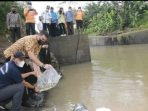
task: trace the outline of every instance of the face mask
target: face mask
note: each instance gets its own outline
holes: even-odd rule
[[[19,67],[23,67],[25,63],[25,61],[22,61],[18,63],[17,66]]]
[[[71,9],[68,9],[68,11],[71,11]]]
[[[16,13],[16,10],[12,10],[12,13]]]
[[[40,45],[44,45],[46,43],[41,40],[39,40],[38,43]]]
[[[46,12],[50,11],[48,10],[50,9],[46,9]]]

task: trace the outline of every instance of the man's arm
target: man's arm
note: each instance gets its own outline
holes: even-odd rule
[[[29,9],[28,8],[24,8],[24,16],[27,16],[28,12],[29,14]]]
[[[20,14],[18,14],[18,18],[19,16],[18,20],[19,18],[20,28],[22,28],[22,20]]]
[[[33,52],[29,51],[28,50],[28,54],[29,58],[33,60],[33,62],[39,66],[44,68],[47,69],[51,67],[53,67],[49,64],[45,64],[40,61],[37,57],[38,56],[35,56]]]
[[[36,75],[34,71],[26,73],[21,74],[21,75],[23,79],[31,75],[37,76]]]
[[[9,29],[9,17],[10,17],[8,12],[6,19],[7,28]]]
[[[23,83],[25,87],[32,89],[35,89],[35,86],[31,85],[30,83],[25,81],[24,79],[22,82]]]
[[[44,64],[36,57],[38,56],[35,56],[33,52],[29,51],[28,50],[28,54],[29,58],[33,60],[38,66],[43,67]]]
[[[38,15],[38,11],[37,13],[36,9],[33,9],[35,13],[33,14]]]

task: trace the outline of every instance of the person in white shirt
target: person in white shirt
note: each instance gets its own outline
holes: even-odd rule
[[[38,21],[37,26],[39,33],[43,30],[43,28],[42,17],[40,15],[39,18],[39,23]]]
[[[50,30],[51,18],[49,8],[50,10],[50,6],[47,6],[45,11],[41,14],[43,25],[43,30],[47,31],[47,29],[50,36]]]

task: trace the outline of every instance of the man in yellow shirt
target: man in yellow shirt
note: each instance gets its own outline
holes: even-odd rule
[[[35,33],[35,17],[38,13],[37,12],[33,7],[32,9],[32,4],[29,2],[26,8],[24,8],[24,14],[26,21],[26,34],[29,35],[34,35]]]
[[[33,62],[34,64],[35,62],[35,65],[42,67],[46,69],[50,67],[53,67],[49,64],[45,64],[40,61],[37,57],[41,49],[42,48],[46,48],[49,46],[47,45],[43,45],[47,42],[45,41],[48,41],[48,36],[49,36],[47,32],[45,31],[41,31],[39,34],[33,35],[22,37],[22,38],[18,40],[4,51],[4,55],[7,60],[7,61],[13,58],[14,53],[18,51],[20,51],[26,54],[25,55],[25,56],[30,58]]]
[[[81,8],[82,7],[78,7],[78,9],[75,14],[76,25],[77,27],[78,32],[82,31],[80,32],[82,32],[83,25],[83,21],[84,13]]]

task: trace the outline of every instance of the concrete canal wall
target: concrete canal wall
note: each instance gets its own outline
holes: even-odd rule
[[[148,42],[148,29],[144,29],[146,30],[132,32],[128,33],[121,34],[116,36],[117,35],[111,36],[93,36],[89,37],[89,42],[90,46],[96,46],[111,45],[122,45],[137,44],[147,44]]]
[[[51,52],[53,52],[55,56],[59,62],[59,63],[63,65],[67,65],[79,63],[87,62],[91,61],[90,52],[89,44],[89,40],[87,35],[83,34],[84,35],[75,35],[60,37],[51,38],[50,41],[50,48]]]

